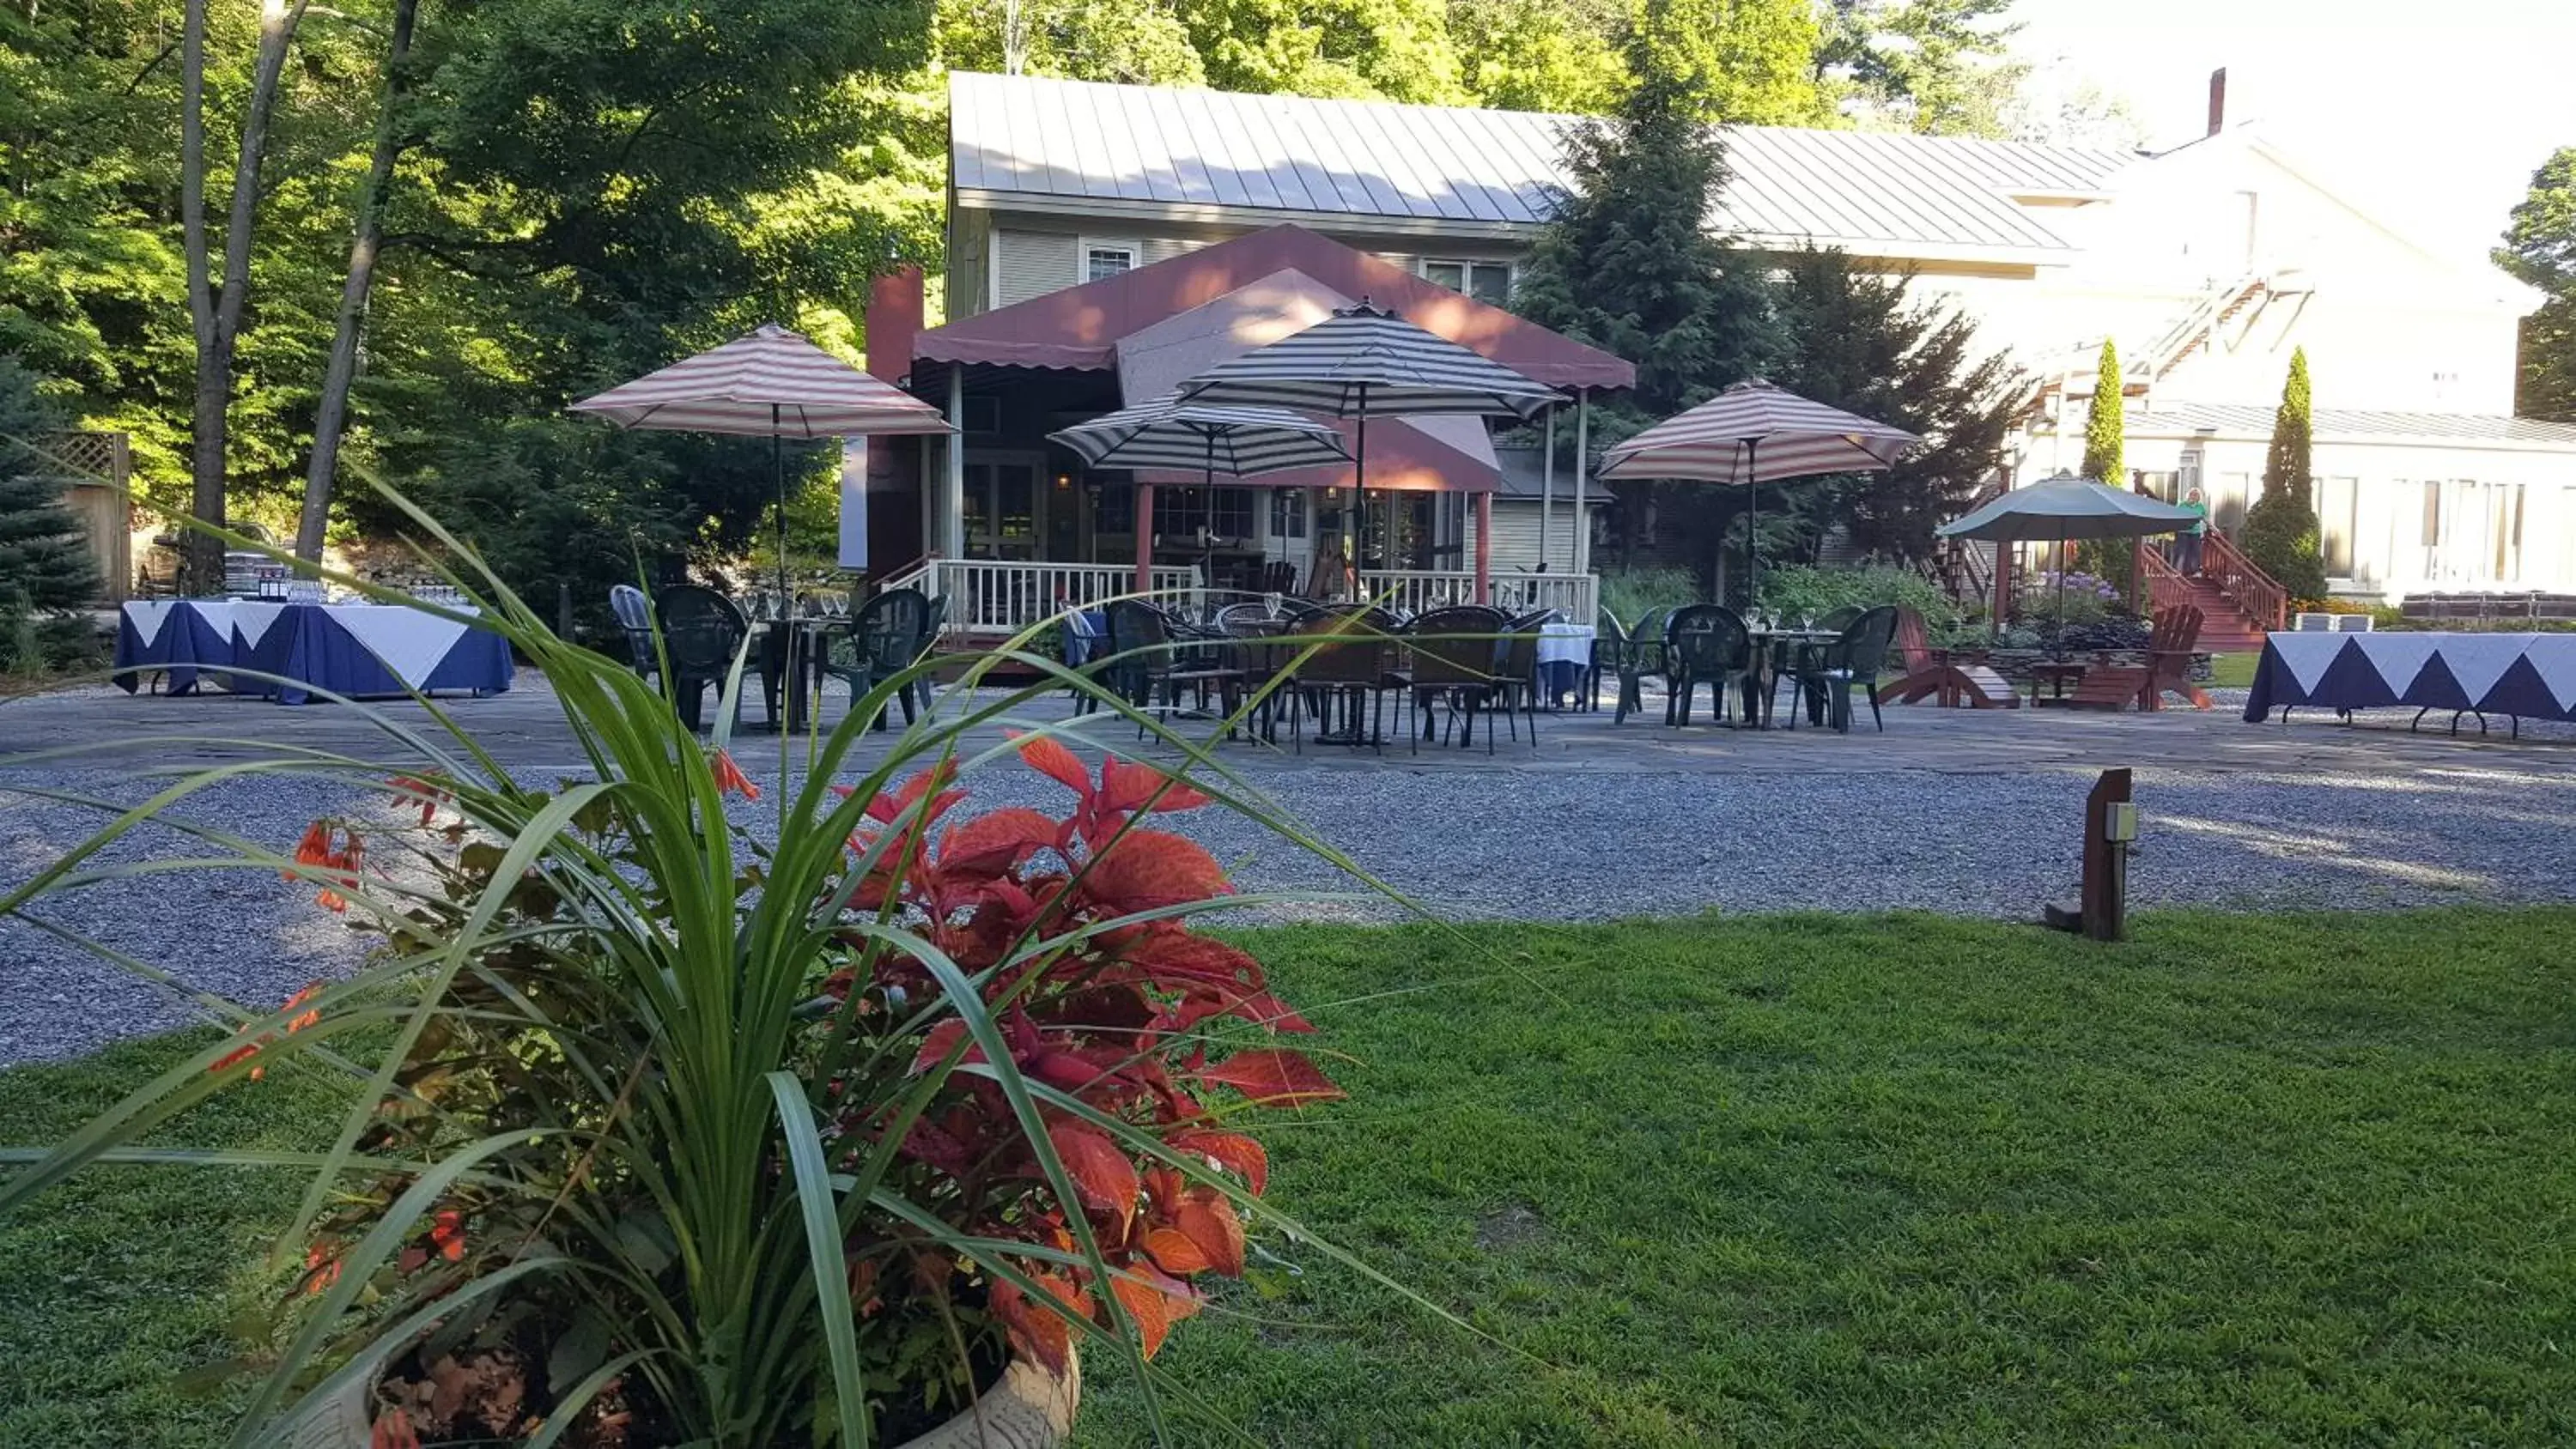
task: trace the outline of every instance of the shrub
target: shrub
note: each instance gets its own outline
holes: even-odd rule
[[[531,1414],[559,1427],[619,1404],[634,1444],[885,1443],[956,1411],[1010,1352],[1055,1366],[1083,1339],[1133,1367],[1153,1399],[1155,1349],[1200,1303],[1203,1274],[1240,1274],[1265,1222],[1340,1258],[1260,1202],[1268,1161],[1247,1117],[1340,1095],[1309,1057],[1278,1042],[1312,1028],[1269,993],[1258,961],[1191,928],[1231,890],[1206,849],[1149,822],[1211,800],[1181,777],[1113,759],[1091,769],[1048,730],[990,749],[967,736],[1069,685],[1153,729],[1114,697],[1026,652],[988,658],[1046,675],[1024,690],[959,693],[837,786],[871,720],[930,664],[881,682],[831,735],[804,743],[761,831],[735,820],[727,797],[761,795],[729,755],[724,727],[704,746],[633,671],[562,641],[486,574],[485,617],[546,672],[595,779],[532,789],[478,755],[466,729],[432,708],[452,740],[385,785],[406,818],[396,831],[345,818],[315,821],[290,855],[162,813],[240,766],[173,784],[153,813],[240,869],[281,871],[382,936],[381,952],[353,979],[311,988],[178,1066],[0,1188],[5,1211],[205,1099],[283,1069],[348,1073],[362,1084],[295,1221],[301,1257],[249,1417],[265,1433],[292,1397],[384,1380],[380,1436],[517,1437]],[[971,766],[1015,756],[1071,793],[1068,810],[1002,808],[960,821]],[[462,1366],[516,1378],[503,1421],[409,1422],[457,1410],[426,1389]],[[60,885],[121,873],[100,859],[135,822],[119,819],[0,899],[1,915]],[[358,768],[284,754],[264,768],[362,778]],[[1237,804],[1291,839],[1350,864],[1286,820]],[[716,715],[731,720],[741,660]]]
[[[1686,569],[1668,568],[1612,569],[1601,574],[1600,605],[1623,623],[1632,626],[1649,611],[1675,609],[1699,600],[1699,590],[1695,575]]]
[[[1761,583],[1760,605],[1771,613],[1813,620],[1841,608],[1866,608],[1889,605],[1912,609],[1924,618],[1928,632],[1937,638],[1955,632],[1962,618],[1958,605],[1922,574],[1890,565],[1868,565],[1857,567],[1787,566],[1765,570]]]

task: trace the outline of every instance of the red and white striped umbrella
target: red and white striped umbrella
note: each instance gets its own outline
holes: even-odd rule
[[[1756,378],[1730,386],[1709,401],[1654,426],[1607,450],[1599,476],[1604,479],[1686,479],[1749,484],[1825,474],[1883,470],[1918,436],[1791,393]]]
[[[950,426],[940,410],[826,353],[799,334],[771,322],[752,333],[571,405],[572,411],[601,415],[622,427],[809,439],[856,435],[945,433]]]
[[[1598,476],[1603,479],[1687,479],[1753,486],[1751,519],[1758,526],[1758,484],[1786,479],[1887,469],[1919,436],[1785,391],[1765,380],[1753,379],[1730,386],[1708,401],[1654,426],[1607,450]],[[1748,577],[1758,589],[1758,567],[1752,526],[1747,528]]]

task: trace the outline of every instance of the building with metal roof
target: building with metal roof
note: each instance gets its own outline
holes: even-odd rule
[[[2116,384],[2128,415],[2130,482],[2175,497],[2202,487],[2222,528],[2233,528],[2260,488],[2261,450],[2292,351],[2309,352],[2319,410],[2316,494],[2337,589],[2389,598],[2422,589],[2576,589],[2576,458],[2562,427],[2512,417],[2518,325],[2539,297],[2481,260],[2440,255],[2408,237],[2404,218],[2373,213],[2252,127],[2228,126],[2215,83],[2207,136],[2159,153],[1851,131],[1736,126],[1725,133],[1731,178],[1709,225],[1755,248],[1837,247],[1865,266],[1911,275],[1916,297],[1957,307],[2030,377],[2024,428],[1999,473],[2017,483],[2075,464],[2091,395]],[[1313,230],[1450,290],[1500,304],[1568,178],[1561,145],[1576,117],[959,73],[950,78],[951,191],[946,315],[962,319],[1073,289],[1284,222]],[[2104,339],[2118,342],[2122,377],[2092,375]]]

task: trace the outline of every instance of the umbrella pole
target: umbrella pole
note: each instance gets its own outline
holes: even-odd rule
[[[783,438],[780,432],[781,422],[780,405],[772,403],[773,480],[777,506],[776,535],[778,553],[777,568],[783,609],[788,598],[787,531],[787,494],[783,468]]]
[[[1758,554],[1759,490],[1757,440],[1747,438],[1745,442],[1746,450],[1749,504],[1747,550],[1748,612],[1758,612],[1759,559]]]
[[[1210,428],[1205,435],[1205,453],[1202,492],[1202,522],[1200,526],[1203,553],[1201,575],[1202,602],[1213,593],[1213,532],[1208,522],[1213,516],[1214,461],[1216,449],[1216,429]]]
[[[2058,553],[2055,560],[2057,578],[2056,601],[2056,621],[2052,644],[2053,655],[2061,663],[2064,658],[2063,641],[2065,586],[2067,570],[2067,541],[2061,537]]]
[[[1344,532],[1347,549],[1348,580],[1353,602],[1359,602],[1363,595],[1359,575],[1364,538],[1366,488],[1365,483],[1367,403],[1367,383],[1359,383],[1357,387],[1357,399],[1353,506],[1344,515]]]

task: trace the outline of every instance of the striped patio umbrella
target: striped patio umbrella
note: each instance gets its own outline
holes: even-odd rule
[[[1759,378],[1731,385],[1709,401],[1655,425],[1606,451],[1601,479],[1690,479],[1749,486],[1752,524],[1758,525],[1758,484],[1825,474],[1877,471],[1889,468],[1904,449],[1920,440],[1916,435],[1798,396]],[[1753,528],[1747,528],[1748,580],[1758,587]]]
[[[1365,506],[1367,421],[1373,416],[1479,415],[1529,419],[1563,398],[1545,385],[1364,301],[1305,329],[1218,364],[1181,383],[1176,390],[1180,398],[1200,404],[1279,407],[1355,421],[1354,486]]]
[[[1334,426],[1281,408],[1212,406],[1165,397],[1048,434],[1091,465],[1132,469],[1197,469],[1209,487],[1220,473],[1237,478],[1343,462],[1351,458]],[[1146,486],[1138,489],[1136,588],[1141,593],[1149,589],[1152,491]]]
[[[752,333],[571,405],[570,411],[593,414],[629,429],[704,432],[771,437],[777,495],[780,591],[788,594],[785,533],[786,497],[781,440],[890,434],[943,434],[951,428],[941,411],[829,355],[795,332],[771,322]]]
[[[1184,469],[1201,471],[1211,483],[1217,474],[1242,477],[1348,461],[1350,456],[1332,425],[1276,407],[1219,407],[1165,398],[1108,414],[1047,435],[1070,449],[1090,465],[1134,469]]]

